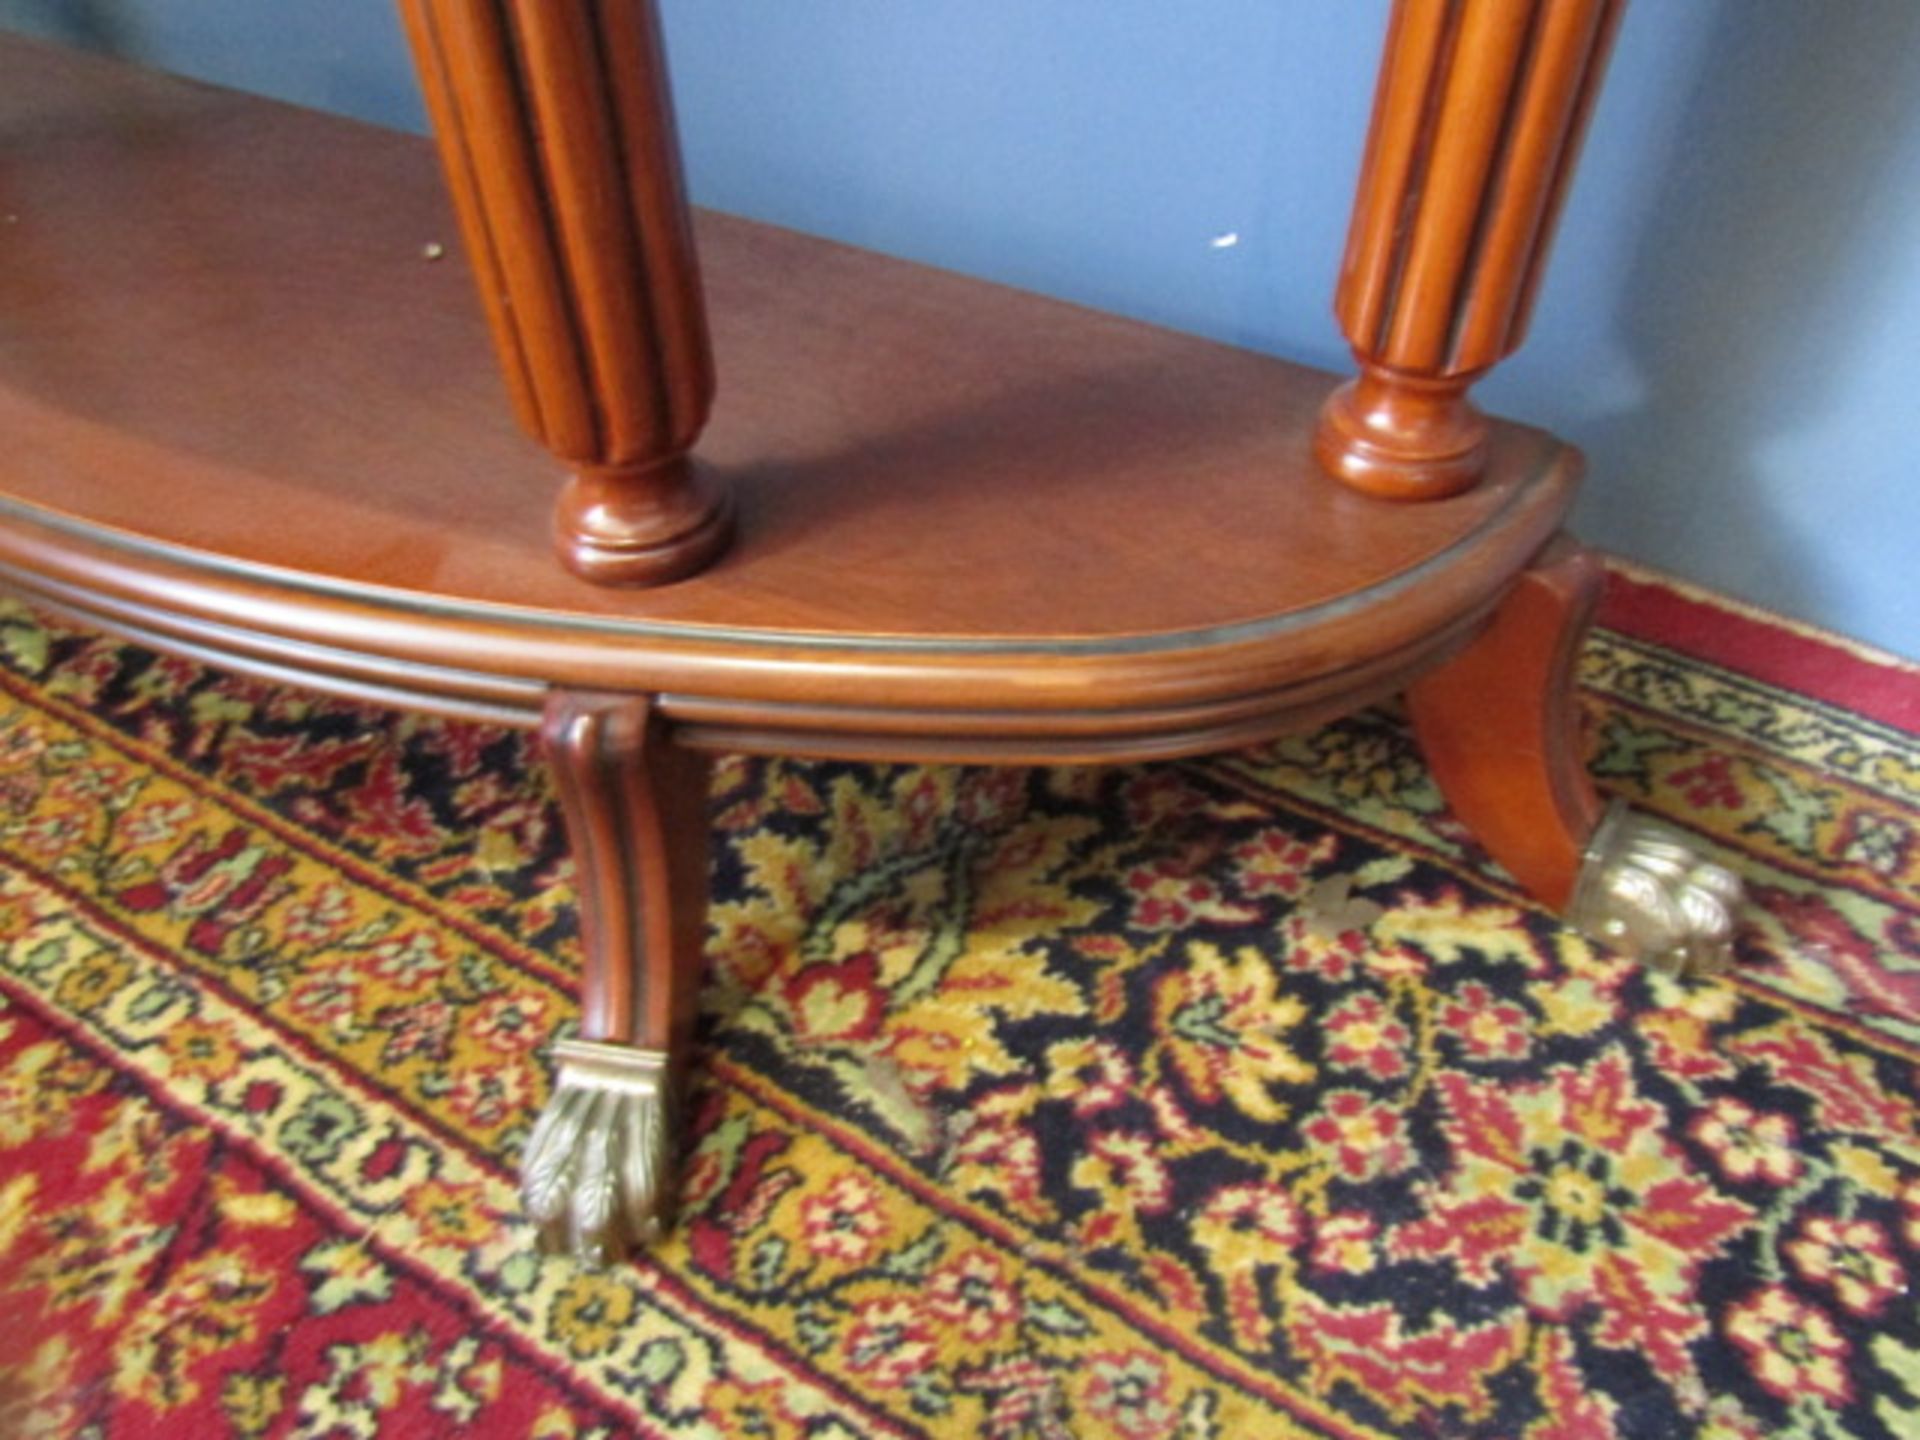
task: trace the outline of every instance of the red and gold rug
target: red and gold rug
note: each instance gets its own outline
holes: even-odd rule
[[[729,761],[718,775],[713,963],[682,1223],[656,1255],[599,1273],[533,1255],[515,1215],[513,1163],[547,1087],[542,1047],[572,1024],[575,948],[567,866],[547,785],[523,736],[372,711],[229,677],[0,610],[0,1433],[9,1436],[1006,1437],[1920,1435],[1920,1078],[1920,673],[1632,573],[1618,577],[1583,671],[1595,769],[1606,788],[1706,838],[1748,876],[1757,904],[1733,977],[1680,984],[1602,955],[1524,901],[1446,814],[1396,712],[1373,712],[1280,744],[1202,761],[1126,770],[991,771]]]

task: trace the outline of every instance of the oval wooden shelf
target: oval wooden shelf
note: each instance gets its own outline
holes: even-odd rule
[[[1417,506],[1383,503],[1327,480],[1310,456],[1315,413],[1333,377],[1216,344],[737,219],[704,215],[699,228],[721,389],[699,461],[727,471],[738,493],[740,538],[706,574],[656,591],[605,590],[568,576],[552,559],[553,461],[512,428],[430,149],[424,140],[1,39],[0,166],[6,178],[0,264],[0,573],[11,586],[110,627],[228,663],[371,697],[533,724],[549,687],[652,694],[689,743],[821,753],[995,759],[1114,758],[1212,748],[1323,718],[1395,689],[1459,646],[1563,520],[1578,472],[1577,455],[1536,430],[1496,425],[1487,479],[1464,495]]]

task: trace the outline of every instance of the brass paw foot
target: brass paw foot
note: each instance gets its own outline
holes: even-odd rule
[[[1703,859],[1686,839],[1616,803],[1598,826],[1589,845],[1567,917],[1570,923],[1592,938],[1671,973],[1683,975],[1715,974],[1729,968],[1735,920],[1745,892],[1739,879],[1729,870]]]
[[[656,1238],[664,1227],[670,1194],[674,1156],[666,1053],[610,1043],[561,1040],[554,1048],[560,1067],[556,1088],[534,1129],[523,1158],[521,1192],[526,1212],[539,1225],[540,1248],[598,1266]]]

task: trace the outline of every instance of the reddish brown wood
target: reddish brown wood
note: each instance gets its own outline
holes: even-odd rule
[[[556,533],[562,556],[577,575],[611,584],[651,584],[679,578],[707,564],[728,539],[731,499],[714,474],[686,458],[708,415],[714,382],[657,18],[651,0],[401,0],[410,39],[500,361],[522,425],[577,470],[558,503]]]
[[[433,263],[421,251],[453,230],[431,150],[416,139],[0,39],[0,163],[15,224],[0,231],[0,566],[14,585],[175,647],[364,694],[536,720],[547,687],[652,695],[705,738],[890,755],[1089,759],[1180,753],[1310,723],[1398,686],[1441,657],[1559,525],[1573,496],[1578,456],[1535,430],[1496,425],[1485,483],[1446,504],[1387,508],[1324,481],[1306,454],[1324,373],[736,219],[702,218],[716,352],[729,378],[701,451],[738,481],[740,539],[714,568],[669,587],[635,593],[584,584],[552,564],[544,539],[543,457],[501,413],[483,325],[457,248]]]
[[[1454,495],[1472,485],[1486,466],[1487,423],[1466,399],[1471,384],[1519,345],[1625,0],[1395,0],[1356,205],[1336,299],[1336,313],[1361,365],[1360,376],[1329,398],[1316,433],[1315,450],[1327,472],[1365,492],[1402,500]]]
[[[629,1044],[681,1056],[693,1022],[702,967],[708,880],[708,758],[671,743],[647,698],[558,691],[547,703],[541,735],[555,777],[573,856],[582,945],[581,1036],[588,1040]]]
[[[1599,594],[1602,571],[1597,558],[1566,536],[1559,538],[1524,572],[1480,637],[1461,654],[1422,676],[1407,693],[1420,745],[1450,806],[1493,856],[1536,898],[1555,909],[1566,906],[1603,810],[1584,765],[1575,706],[1574,673],[1579,650]]]

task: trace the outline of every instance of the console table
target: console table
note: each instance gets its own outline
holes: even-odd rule
[[[401,135],[9,38],[0,52],[0,582],[42,604],[157,647],[330,692],[539,729],[557,775],[577,873],[585,957],[580,1038],[558,1044],[559,1081],[524,1158],[525,1201],[550,1242],[595,1257],[648,1237],[672,1201],[673,1113],[704,945],[707,757],[716,750],[1021,764],[1164,758],[1256,741],[1407,690],[1423,745],[1452,806],[1524,885],[1605,941],[1686,966],[1723,956],[1738,885],[1670,837],[1601,810],[1576,749],[1569,673],[1598,583],[1594,559],[1560,531],[1581,468],[1577,453],[1537,430],[1480,419],[1465,389],[1517,341],[1618,7],[1612,0],[1399,0],[1338,307],[1363,369],[1354,386],[1257,355],[742,220],[685,211],[654,18],[648,0],[404,0],[456,210],[431,146]]]

